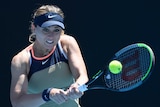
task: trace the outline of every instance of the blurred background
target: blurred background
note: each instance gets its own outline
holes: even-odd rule
[[[134,90],[124,93],[119,93],[103,90],[99,90],[89,91],[85,93],[81,100],[82,107],[108,107],[106,106],[115,107],[140,107],[144,106],[151,107],[159,107],[160,105],[159,101],[160,91],[160,73],[159,69],[160,61],[159,63],[160,55],[160,8],[158,0],[108,0],[110,1],[102,0],[98,1],[88,0],[15,0],[8,0],[6,1],[1,1],[0,11],[1,25],[1,40],[0,44],[1,48],[1,73],[0,77],[1,81],[1,86],[0,90],[1,94],[1,99],[0,103],[7,107],[11,107],[10,102],[9,96],[10,82],[11,75],[10,74],[10,62],[13,56],[29,44],[28,40],[28,36],[30,33],[29,26],[33,12],[36,8],[43,4],[55,4],[59,6],[65,13],[66,33],[75,37],[79,44],[87,66],[89,76],[91,76],[104,66],[109,59],[120,49],[130,44],[138,42],[142,42],[148,44],[152,48],[155,53],[156,59],[156,65],[153,72],[150,77],[143,85],[139,87]],[[96,82],[99,83],[99,80]]]

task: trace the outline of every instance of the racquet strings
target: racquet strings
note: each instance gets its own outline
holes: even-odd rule
[[[123,67],[122,72],[116,75],[111,73],[107,73],[109,72],[108,70],[105,76],[105,81],[108,88],[109,86],[109,89],[117,91],[126,91],[136,87],[140,85],[145,78],[146,77],[147,77],[150,71],[150,67],[152,63],[151,62],[151,57],[149,52],[147,48],[141,47],[135,47],[131,49],[126,49],[126,51],[124,50],[120,55],[116,57],[116,60],[118,60],[122,63]]]

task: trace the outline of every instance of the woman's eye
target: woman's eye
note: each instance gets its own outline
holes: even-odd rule
[[[49,29],[45,28],[43,30],[44,33],[49,33],[51,31]]]
[[[62,30],[60,28],[56,28],[52,30],[48,28],[44,28],[43,27],[42,32],[46,34],[52,33],[56,32],[54,33],[58,33]]]
[[[54,32],[59,32],[61,30],[59,29],[55,29]]]

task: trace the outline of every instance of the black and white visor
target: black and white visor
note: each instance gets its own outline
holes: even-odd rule
[[[35,17],[34,21],[34,25],[37,25],[41,27],[47,27],[55,25],[59,26],[63,29],[65,29],[63,21],[64,21],[63,16],[62,18],[59,14],[51,12],[49,12],[44,14],[43,14],[39,16]]]

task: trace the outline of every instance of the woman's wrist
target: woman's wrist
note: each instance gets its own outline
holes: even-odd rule
[[[52,88],[47,88],[49,89],[45,89],[42,93],[42,99],[47,102],[51,100],[49,96],[50,96],[50,92]]]

